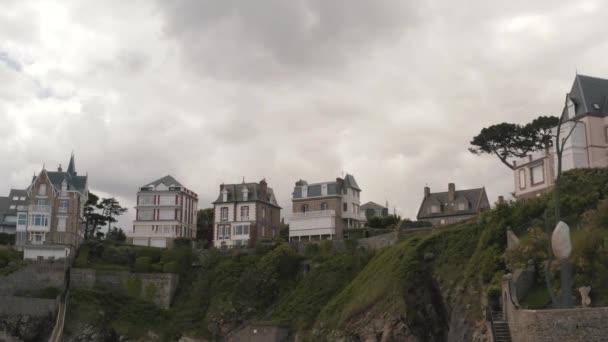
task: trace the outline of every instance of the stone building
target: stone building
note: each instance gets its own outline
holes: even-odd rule
[[[133,223],[133,230],[127,233],[127,241],[135,245],[165,248],[172,247],[175,238],[187,238],[192,239],[196,238],[196,226],[198,202],[197,194],[186,188],[172,176],[168,175],[159,179],[140,187],[137,196],[136,219]]]
[[[69,257],[84,238],[84,232],[81,228],[84,220],[83,212],[84,206],[88,198],[88,176],[82,176],[77,174],[75,166],[74,156],[72,154],[67,171],[63,171],[60,165],[57,171],[48,171],[44,167],[40,173],[34,176],[31,184],[23,193],[19,193],[19,200],[21,204],[16,206],[17,213],[16,232],[16,245],[18,249],[23,250],[25,259],[50,258],[59,259]]]
[[[448,183],[448,192],[443,192],[431,193],[429,187],[424,187],[424,196],[417,217],[418,221],[429,221],[435,226],[441,226],[451,224],[471,218],[482,212],[490,209],[490,204],[484,187],[475,189],[457,190],[454,183]]]
[[[362,205],[361,206],[360,208],[367,218],[375,217],[379,217],[381,218],[389,216],[388,202],[387,201],[386,206],[383,206],[374,202],[370,201]]]
[[[217,200],[213,202],[214,206],[214,238],[213,245],[217,248],[231,248],[237,246],[254,246],[261,239],[270,239],[279,235],[280,223],[280,212],[281,208],[278,204],[272,188],[268,187],[267,183],[264,179],[257,183],[225,184],[220,185],[220,192]]]
[[[343,239],[349,228],[359,228],[365,226],[366,218],[360,207],[360,196],[361,190],[353,176],[348,174],[343,178],[338,178],[334,181],[310,184],[303,180],[296,182],[292,198],[293,214],[290,219],[289,236],[290,241],[302,241]]]

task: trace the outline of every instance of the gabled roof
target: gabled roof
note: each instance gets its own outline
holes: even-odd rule
[[[589,113],[602,114],[608,114],[608,79],[605,79],[577,74],[573,83],[572,87],[568,96],[575,104],[576,115],[580,115]],[[566,112],[566,108],[564,108],[564,112]]]
[[[146,187],[153,186],[155,187],[162,183],[163,184],[169,187],[170,186],[176,186],[183,187],[183,185],[170,175],[167,175],[163,177],[154,181],[143,186],[141,187]]]
[[[259,201],[270,204],[276,207],[279,207],[273,189],[269,187],[266,187],[266,195],[261,190],[261,185],[258,183],[242,183],[240,184],[224,184],[223,187],[227,192],[227,201],[223,201],[222,189],[220,192],[219,197],[212,203],[215,204],[239,202],[244,202],[243,193],[243,189],[246,188],[248,193],[247,198],[248,196],[247,202]]]
[[[469,208],[466,210],[458,211],[456,205],[452,206],[448,200],[448,192],[442,192],[432,193],[423,200],[417,215],[418,220],[435,217],[455,216],[477,214],[481,206],[485,204],[489,207],[489,203],[484,203],[481,201],[487,201],[487,195],[485,195],[485,187],[472,189],[458,190],[455,191],[454,202],[457,203],[464,201],[469,202]],[[434,204],[439,204],[441,207],[439,213],[429,213],[428,208]]]
[[[354,176],[351,175],[347,173],[344,179],[344,186],[347,188],[352,188],[361,191],[354,177]]]
[[[370,201],[360,206],[360,209],[363,210],[373,209],[374,210],[382,210],[387,209],[387,208],[383,206],[372,201]]]
[[[59,190],[62,188],[62,184],[65,180],[69,191],[77,191],[83,194],[87,188],[88,176],[78,176],[75,169],[74,156],[72,153],[70,160],[70,166],[67,171],[63,171],[60,169],[57,171],[49,171],[43,168],[42,173],[46,173],[49,180],[54,187]],[[32,185],[40,175],[32,177]],[[26,192],[23,196],[27,195],[27,191],[23,190]]]

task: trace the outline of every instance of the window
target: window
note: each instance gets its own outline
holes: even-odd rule
[[[161,220],[175,220],[176,216],[175,210],[171,209],[160,209],[158,218]]]
[[[466,208],[466,204],[463,202],[459,202],[458,205],[458,210],[461,211],[465,210]]]
[[[174,205],[175,203],[175,196],[171,195],[164,195],[159,197],[159,204],[164,205]]]
[[[147,196],[139,196],[138,200],[138,204],[141,205],[149,205],[154,204],[154,196],[149,196],[149,195]]]
[[[137,219],[140,220],[152,220],[153,218],[153,214],[154,214],[153,210],[140,210],[142,209],[138,210]]]
[[[61,190],[63,191],[67,191],[68,187],[67,184],[68,183],[64,180],[61,185]]]
[[[24,196],[22,196],[18,199],[21,201],[25,201],[26,199],[26,197]]]
[[[440,210],[439,205],[435,204],[434,203],[431,207],[431,213],[439,213]]]
[[[444,225],[446,223],[445,219],[441,219],[440,222],[441,225]]]
[[[328,204],[326,202],[322,202],[324,203],[321,203],[321,210],[328,210]]]
[[[349,204],[345,203],[343,205],[343,212],[347,212],[348,210],[348,205]]]
[[[37,199],[37,205],[40,206],[46,206],[47,204],[47,200],[45,199]]]
[[[306,213],[307,212],[309,211],[309,205],[307,204],[303,204],[302,207],[302,212]]]
[[[242,230],[243,226],[242,225],[238,225],[236,226],[235,227],[235,235],[242,235],[243,233],[243,228]]]
[[[241,221],[248,221],[249,219],[249,206],[242,206],[241,209]]]
[[[67,212],[69,205],[69,200],[62,199],[60,200],[59,201],[59,211],[62,212]]]
[[[47,189],[46,184],[40,184],[38,192],[38,195],[44,195],[42,196],[46,195],[47,191],[46,191]]]
[[[265,218],[266,216],[266,208],[262,208],[262,218]]]
[[[12,210],[16,209],[16,205],[10,205],[10,209]]]
[[[58,219],[57,228],[58,231],[65,231],[66,229],[67,218],[63,217],[59,217]]]
[[[30,216],[30,221],[33,226],[40,226],[44,227],[48,226],[48,216],[46,215],[38,214],[34,214]]]
[[[228,209],[227,207],[223,207],[222,209],[221,207],[221,221],[228,221]]]
[[[343,195],[346,195],[348,192],[346,188],[343,188],[342,191]]]
[[[520,169],[519,172],[519,188],[521,189],[525,189],[526,187],[526,182],[525,169]]]
[[[11,199],[14,201],[20,200],[19,199],[19,197],[18,196],[15,196]]]
[[[230,239],[230,229],[231,229],[230,225],[218,225],[217,239],[220,240]]]
[[[35,232],[30,234],[30,241],[34,244],[41,244],[43,243],[45,239],[44,238],[45,234],[41,232]]]
[[[531,182],[532,185],[536,185],[539,184],[544,183],[544,169],[543,164],[540,164],[533,166],[530,168]]]
[[[18,214],[18,225],[27,225],[27,215],[24,213],[20,213],[22,214]]]
[[[352,212],[355,213],[357,212],[356,204],[353,203],[352,206]]]

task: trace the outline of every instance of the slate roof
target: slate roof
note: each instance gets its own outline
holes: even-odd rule
[[[272,188],[268,187],[266,189],[266,194],[264,195],[261,190],[261,185],[258,183],[243,183],[239,184],[224,184],[223,188],[227,190],[228,194],[226,203],[222,199],[222,190],[217,199],[212,203],[214,204],[244,202],[243,197],[243,189],[246,187],[248,191],[248,197],[247,202],[258,201],[270,204],[280,208],[278,204]]]
[[[605,79],[577,74],[569,94],[570,99],[575,103],[576,115],[580,115],[589,113],[600,114],[608,114],[608,79]],[[564,113],[568,110],[564,107]]]
[[[387,208],[383,206],[372,201],[370,201],[360,206],[360,210],[369,210],[367,209],[380,210],[387,209]]]
[[[327,186],[327,196],[340,195],[342,189],[341,186],[345,188],[352,188],[356,190],[361,191],[355,179],[351,174],[347,174],[343,180],[339,178],[335,181],[324,182],[309,184],[304,180],[299,180],[296,185],[292,194],[293,198],[297,199],[302,198],[302,186],[305,185],[307,186],[307,197],[318,197],[322,196],[322,187],[325,183]],[[338,184],[341,182],[342,185]]]
[[[351,188],[361,191],[355,179],[352,175],[348,174],[347,173],[344,179],[344,186],[348,188],[350,187]]]
[[[74,155],[72,154],[70,159],[68,171],[55,171],[43,170],[47,175],[52,185],[57,189],[61,189],[62,182],[65,180],[67,184],[69,190],[74,190],[82,193],[86,190],[87,184],[88,176],[78,176],[75,169]],[[33,176],[32,183],[37,179],[37,176]],[[24,196],[28,196],[25,193]]]
[[[173,177],[170,175],[166,175],[166,176],[147,184],[141,187],[146,187],[153,186],[155,187],[162,183],[163,184],[167,186],[173,186],[185,187]]]
[[[457,210],[457,204],[451,205],[448,200],[448,192],[439,192],[429,194],[422,202],[417,216],[418,220],[427,218],[453,216],[477,214],[482,206],[486,206],[489,210],[489,203],[487,200],[487,196],[485,193],[485,187],[472,189],[458,190],[455,191],[454,202],[458,203],[462,201],[469,203],[468,209],[461,211]],[[433,204],[440,205],[440,212],[436,213],[429,213],[429,209]]]

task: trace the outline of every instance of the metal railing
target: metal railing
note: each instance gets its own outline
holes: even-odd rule
[[[334,216],[336,215],[334,210],[319,210],[315,211],[297,212],[293,213],[292,217],[295,218],[317,217],[329,217]]]

